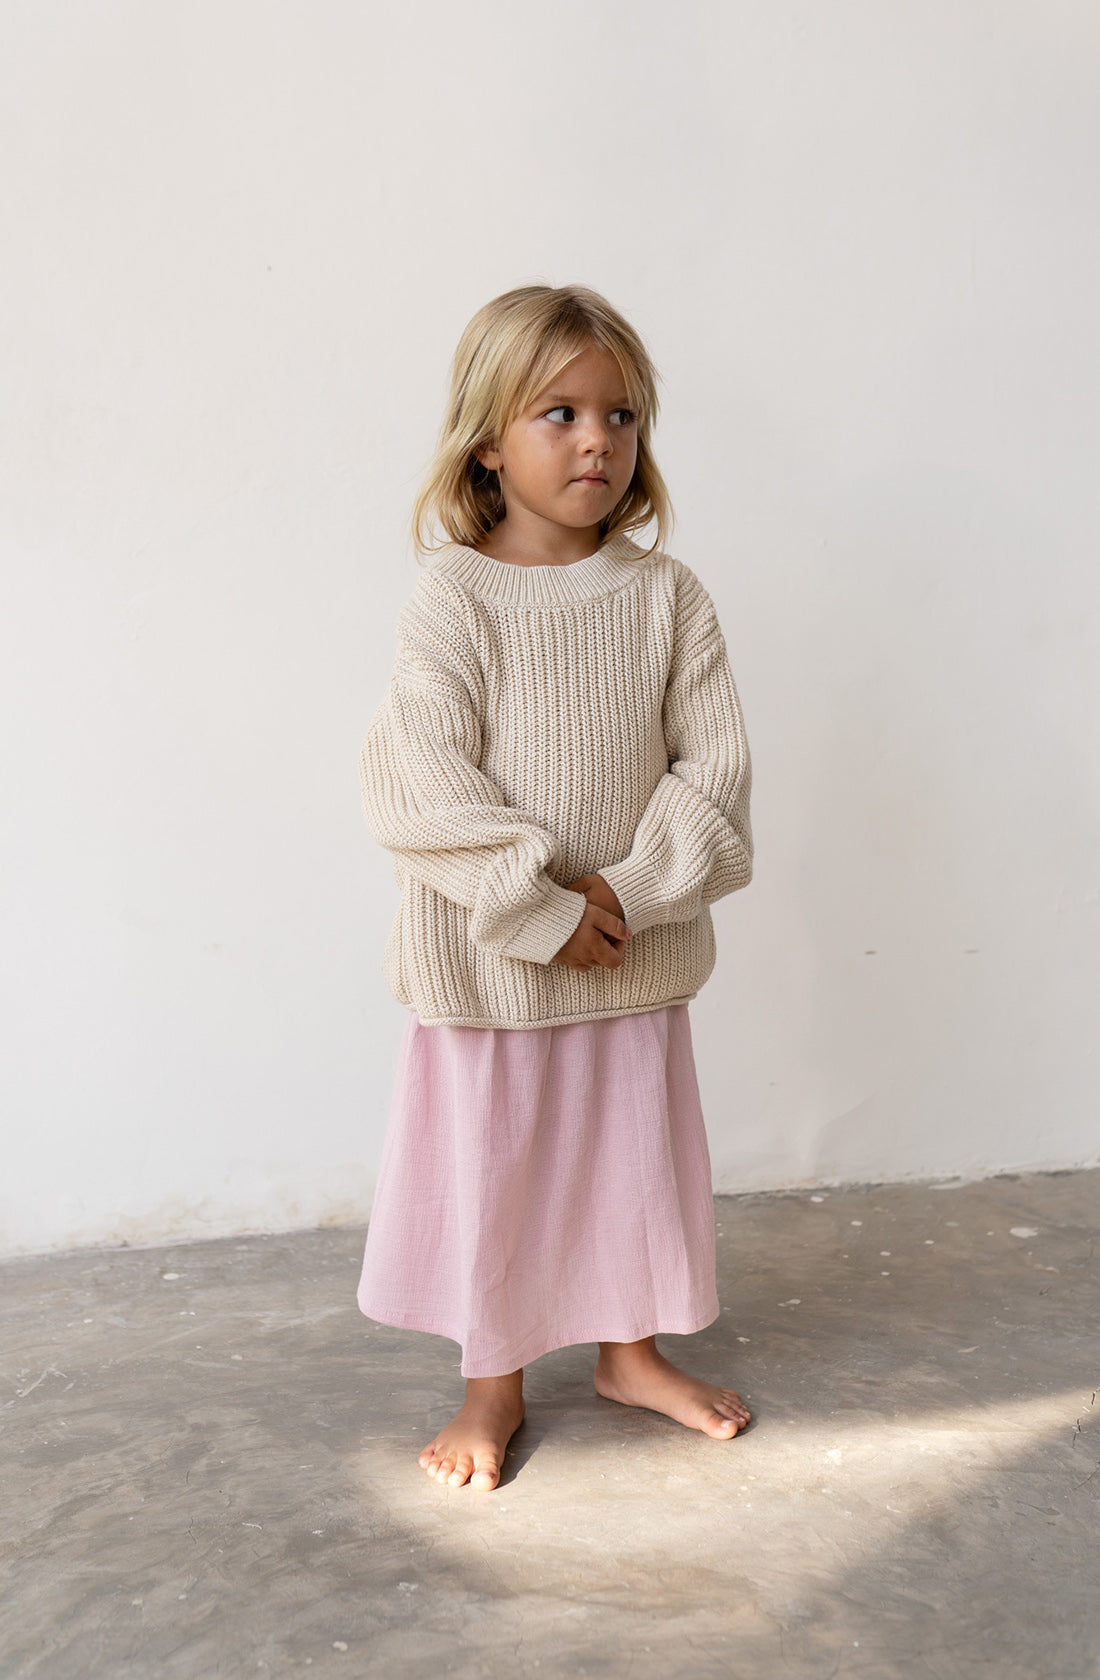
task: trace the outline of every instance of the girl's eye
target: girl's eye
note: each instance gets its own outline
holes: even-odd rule
[[[545,413],[544,417],[555,422],[563,421],[567,423],[573,421],[576,417],[575,411],[570,405],[561,405]],[[632,424],[635,418],[634,411],[626,408],[612,410],[611,419],[616,426],[626,426]]]

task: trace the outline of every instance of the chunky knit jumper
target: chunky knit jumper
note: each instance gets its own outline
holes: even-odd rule
[[[425,1023],[527,1029],[640,1012],[693,999],[717,960],[710,903],[746,885],[751,878],[750,761],[739,701],[712,598],[687,564],[618,535],[587,558],[565,565],[520,566],[454,543],[434,553],[398,617],[396,658],[387,693],[371,719],[360,756],[362,803],[369,831],[392,855],[402,900],[382,958],[387,987]],[[615,891],[631,933],[618,966],[579,971],[552,960],[580,923],[587,900],[563,884],[589,873],[599,873]]]

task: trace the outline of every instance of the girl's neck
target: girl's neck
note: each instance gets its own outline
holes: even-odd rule
[[[599,525],[574,530],[558,527],[552,532],[545,533],[510,529],[506,516],[475,546],[478,552],[495,559],[520,566],[566,565],[589,557],[600,548],[602,541]]]

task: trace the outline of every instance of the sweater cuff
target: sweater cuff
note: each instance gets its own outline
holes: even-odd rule
[[[666,903],[652,869],[645,859],[640,857],[628,857],[620,862],[596,871],[614,891],[623,909],[623,920],[632,934],[668,920],[663,913]]]
[[[583,918],[588,902],[583,894],[563,887],[546,876],[547,892],[538,907],[528,915],[517,932],[507,944],[500,948],[501,955],[548,965],[571,936]]]

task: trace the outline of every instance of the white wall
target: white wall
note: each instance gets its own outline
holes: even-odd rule
[[[4,1244],[9,1252],[365,1218],[404,1013],[380,979],[397,889],[359,814],[356,751],[389,672],[394,617],[416,578],[404,522],[439,419],[447,360],[469,314],[491,295],[531,279],[595,284],[637,322],[666,377],[658,448],[680,517],[674,545],[716,596],[755,749],[758,879],[715,909],[720,965],[690,1009],[719,1188],[981,1173],[1097,1160],[1097,516],[1099,17],[1071,0],[776,1],[565,10],[541,4],[169,3],[74,0],[6,10],[2,21],[3,565],[5,1088]]]

